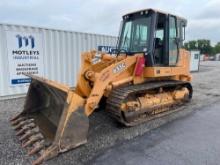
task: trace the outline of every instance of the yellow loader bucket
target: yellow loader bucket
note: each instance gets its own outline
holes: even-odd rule
[[[32,81],[29,88],[24,107],[23,111],[15,117],[11,119],[11,123],[16,131],[16,134],[21,142],[23,147],[28,147],[28,155],[36,154],[40,154],[37,160],[32,163],[34,164],[39,164],[46,160],[56,156],[58,153],[63,152],[76,147],[87,142],[87,136],[89,125],[88,117],[84,114],[84,108],[85,100],[77,94],[67,86],[58,83],[53,81],[44,79],[36,76],[30,75],[26,75],[32,78]]]

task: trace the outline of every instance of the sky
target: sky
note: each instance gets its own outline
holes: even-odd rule
[[[220,41],[220,0],[0,0],[0,23],[5,23],[27,25],[59,29],[84,32],[102,34],[117,36],[118,34],[122,15],[134,11],[146,8],[153,8],[161,10],[184,17],[189,21],[186,30],[186,40],[203,39],[210,39],[213,45],[219,41]]]

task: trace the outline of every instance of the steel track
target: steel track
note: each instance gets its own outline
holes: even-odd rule
[[[150,110],[149,109],[141,110],[142,111],[125,112],[121,110],[121,104],[125,102],[126,102],[127,97],[131,95],[135,95],[143,93],[148,94],[146,93],[150,90],[155,90],[161,88],[161,87],[166,88],[172,88],[172,89],[180,87],[185,87],[189,89],[189,101],[192,97],[193,92],[191,84],[189,82],[177,81],[163,81],[159,82],[149,82],[142,84],[125,86],[116,88],[117,89],[113,89],[108,98],[106,103],[106,109],[109,113],[110,115],[118,121],[126,126],[133,126],[147,121],[150,120],[170,114],[180,110],[180,104],[184,104],[184,102],[180,103],[179,101],[178,103],[161,107],[152,107],[151,111],[157,110],[161,108],[162,112],[158,114],[156,114],[146,115],[146,112]],[[133,117],[131,116],[137,116],[135,117],[131,118]]]

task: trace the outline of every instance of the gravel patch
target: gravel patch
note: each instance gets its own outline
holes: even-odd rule
[[[58,165],[65,164],[88,164],[91,159],[101,152],[105,152],[105,150],[112,146],[116,146],[125,141],[144,134],[150,130],[164,124],[168,122],[172,122],[174,119],[189,115],[191,113],[195,110],[200,110],[201,107],[208,106],[220,100],[220,78],[219,74],[220,70],[220,62],[216,62],[203,62],[200,68],[202,72],[197,72],[193,73],[193,80],[194,94],[192,102],[181,108],[185,111],[179,111],[178,113],[171,115],[142,124],[138,126],[126,128],[120,124],[116,122],[111,118],[107,116],[106,112],[101,110],[93,114],[90,118],[90,126],[88,138],[88,143],[82,146],[68,152],[61,154],[57,157],[44,163],[50,165],[54,164]],[[0,165],[17,164],[29,164],[33,161],[33,157],[27,156],[26,150],[21,148],[20,143],[15,135],[15,133],[8,121],[10,117],[21,111],[24,102],[24,98],[0,101],[0,148],[1,146],[0,155]]]

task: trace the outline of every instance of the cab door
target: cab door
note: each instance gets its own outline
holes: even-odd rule
[[[168,33],[169,39],[168,43],[169,51],[169,66],[175,66],[177,64],[178,60],[179,51],[178,36],[177,19],[175,16],[170,15],[169,18],[169,31],[168,29],[169,35]]]

